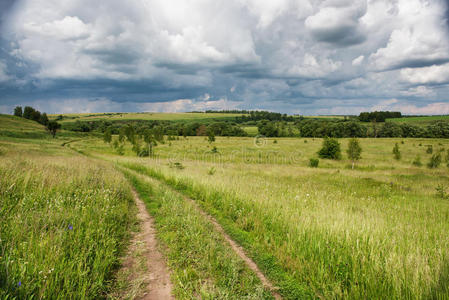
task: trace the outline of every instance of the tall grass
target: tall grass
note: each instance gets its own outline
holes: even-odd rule
[[[191,299],[195,298],[208,299],[272,299],[270,292],[264,290],[260,281],[245,265],[226,243],[221,235],[216,232],[208,220],[200,214],[196,207],[179,195],[158,182],[141,177],[129,172],[125,172],[146,204],[150,212],[154,216],[159,238],[163,244],[163,248],[172,272],[172,280],[175,288],[174,292],[178,299]]]
[[[351,170],[349,161],[344,160],[337,162],[324,160],[319,168],[308,168],[301,158],[296,164],[256,163],[230,160],[217,164],[193,156],[178,160],[186,144],[193,145],[191,140],[182,142],[168,150],[174,155],[172,159],[145,159],[107,155],[98,146],[97,155],[118,161],[130,168],[164,182],[193,198],[218,219],[230,235],[242,244],[264,272],[281,288],[280,293],[287,298],[359,298],[420,299],[449,297],[448,284],[444,282],[449,276],[449,202],[436,196],[436,186],[449,186],[448,168],[431,169],[413,166],[412,161],[417,154],[427,157],[421,143],[431,143],[446,148],[447,141],[434,140],[406,139],[402,146],[403,160],[395,161],[390,153],[396,139],[363,139],[362,160],[355,170]],[[269,149],[276,147],[286,152],[295,145],[309,157],[318,149],[321,141],[317,139],[303,146],[302,140],[278,139],[278,144],[266,143]],[[247,139],[232,139],[218,138],[222,157],[229,158],[239,142],[249,148]],[[168,167],[172,161],[181,161],[185,169],[179,170]],[[217,170],[212,176],[207,173],[212,166]],[[207,144],[197,139],[198,147]],[[250,158],[258,157],[255,151]],[[169,157],[169,152],[162,154]]]
[[[33,298],[52,299],[90,299],[104,297],[124,244],[127,240],[129,226],[133,216],[133,204],[128,184],[122,175],[108,164],[78,156],[73,153],[43,142],[35,144],[22,144],[18,141],[13,144],[3,143],[4,154],[0,156],[0,298],[29,299]]]

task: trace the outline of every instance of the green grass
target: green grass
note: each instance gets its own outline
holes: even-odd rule
[[[246,126],[241,128],[250,136],[256,136],[258,133],[258,127],[256,126]]]
[[[187,120],[198,121],[210,119],[235,119],[236,116],[241,116],[241,114],[213,113],[149,113],[95,113],[73,114],[62,114],[63,119],[58,122],[62,123],[78,121],[97,121],[102,120],[109,121],[132,120],[163,120],[174,121]],[[49,115],[49,119],[55,119],[61,114],[55,114],[53,115]]]
[[[123,176],[109,164],[79,156],[68,150],[61,147],[59,143],[37,140],[33,143],[17,139],[15,142],[0,140],[0,298],[5,299],[91,299],[104,297],[109,289],[115,269],[118,265],[120,255],[128,239],[129,227],[134,215],[132,197],[129,191],[129,186]]]
[[[409,123],[419,125],[426,125],[432,123],[436,121],[449,121],[449,115],[442,115],[438,116],[425,116],[407,117],[388,119],[387,118],[387,122],[405,123]]]
[[[271,280],[280,287],[280,293],[287,298],[351,298],[426,299],[430,297],[449,297],[448,285],[443,282],[448,277],[449,251],[449,200],[437,197],[436,190],[437,186],[449,187],[449,173],[445,162],[437,169],[413,166],[412,161],[419,153],[425,166],[430,157],[423,145],[432,144],[435,149],[449,148],[449,141],[434,139],[361,139],[362,157],[353,171],[347,157],[340,161],[321,160],[318,168],[308,168],[308,159],[314,156],[321,145],[322,139],[278,138],[275,145],[271,139],[257,146],[251,138],[219,138],[214,144],[220,151],[215,159],[206,155],[211,147],[203,138],[190,138],[158,146],[156,158],[135,158],[130,152],[122,157],[116,155],[105,144],[77,142],[74,146],[102,158],[118,162],[159,180],[194,198],[203,208],[216,217],[230,235],[242,245]],[[391,150],[395,143],[399,144],[403,159],[395,161]],[[185,168],[181,170],[170,167],[173,162],[180,162]],[[344,154],[347,146],[347,139],[340,139]],[[208,171],[213,167],[216,171],[212,176]]]

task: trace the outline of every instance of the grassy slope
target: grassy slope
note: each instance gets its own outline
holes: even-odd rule
[[[255,145],[252,138],[218,138],[216,144],[220,152],[215,159],[203,155],[212,147],[202,138],[189,138],[188,140],[172,141],[172,145],[161,145],[156,149],[160,156],[158,160],[115,156],[105,145],[77,143],[77,147],[95,151],[110,159],[118,160],[144,173],[149,174],[171,185],[194,198],[219,219],[233,237],[241,242],[274,282],[280,286],[282,295],[293,298],[297,296],[365,298],[408,298],[417,299],[449,295],[448,286],[443,282],[449,275],[449,202],[436,196],[436,186],[449,186],[449,174],[445,163],[436,170],[412,166],[411,161],[419,154],[425,164],[431,155],[425,154],[425,144],[433,144],[435,151],[449,147],[448,141],[433,139],[361,139],[364,152],[356,170],[348,169],[350,162],[321,160],[319,169],[307,168],[308,158],[314,156],[322,142],[318,139],[280,139],[276,145],[271,138],[262,147]],[[393,160],[391,150],[395,142],[399,143],[403,159],[398,161]],[[169,168],[169,162],[180,161],[186,168],[182,170]],[[208,175],[211,168],[215,168],[215,175]],[[343,150],[347,142],[342,138]]]

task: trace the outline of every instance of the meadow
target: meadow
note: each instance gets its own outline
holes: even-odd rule
[[[114,273],[122,255],[134,222],[134,207],[130,194],[131,186],[138,192],[154,219],[162,251],[170,269],[174,296],[180,299],[259,299],[273,296],[254,274],[230,248],[201,211],[214,217],[230,237],[240,244],[284,299],[444,299],[449,297],[449,172],[447,157],[449,141],[442,139],[382,138],[359,139],[363,152],[353,170],[345,152],[349,139],[338,139],[344,152],[341,160],[320,159],[317,169],[309,166],[310,158],[316,158],[323,140],[318,138],[216,137],[213,143],[205,137],[181,137],[156,145],[154,157],[137,157],[127,142],[122,156],[109,144],[94,136],[65,137],[62,131],[59,139],[25,139],[19,134],[21,125],[16,123],[17,138],[0,134],[1,210],[0,296],[21,297],[32,295],[52,297],[57,292],[70,297],[105,298],[116,283]],[[426,165],[435,153],[440,153],[443,161],[439,167],[430,169]],[[400,160],[394,159],[392,149],[397,142],[401,153]],[[423,165],[413,164],[418,155]]]
[[[389,122],[406,123],[414,124],[419,125],[424,125],[437,121],[445,121],[449,120],[449,115],[439,115],[441,116],[435,115],[437,116],[418,116],[408,117],[406,116],[402,118],[398,118],[388,119]]]
[[[433,145],[433,149],[444,154],[449,145],[446,140],[430,139],[362,139],[363,157],[353,171],[349,160],[321,160],[318,168],[309,168],[309,157],[315,157],[322,143],[321,139],[276,138],[259,141],[253,138],[219,138],[211,144],[201,137],[189,137],[158,146],[154,158],[134,158],[129,148],[124,156],[115,155],[110,147],[102,142],[90,143],[76,142],[72,146],[92,153],[96,156],[121,165],[165,184],[196,200],[206,211],[216,217],[232,237],[242,245],[279,289],[282,296],[292,299],[303,298],[361,298],[420,299],[448,296],[449,222],[449,202],[446,196],[437,195],[437,188],[447,189],[449,181],[447,163],[436,169],[430,169],[425,166],[431,155],[426,153],[427,145]],[[398,161],[393,158],[392,149],[396,142],[400,146],[402,158]],[[418,154],[424,165],[420,167],[411,164]],[[347,139],[340,139],[345,150]],[[215,145],[219,153],[210,152]]]

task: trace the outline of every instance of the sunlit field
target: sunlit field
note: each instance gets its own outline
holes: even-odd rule
[[[449,183],[446,155],[449,144],[446,140],[430,139],[361,139],[362,158],[352,171],[350,161],[344,157],[341,161],[321,160],[318,168],[309,168],[308,163],[321,146],[322,139],[293,139],[217,138],[216,142],[210,143],[203,137],[187,137],[157,145],[155,158],[137,158],[126,148],[124,157],[117,155],[111,147],[99,140],[95,143],[73,142],[70,147],[117,164],[165,184],[196,200],[203,208],[219,220],[231,236],[243,246],[266,274],[279,288],[281,295],[287,298],[400,298],[423,299],[448,296],[447,279],[449,275],[449,202],[446,189]],[[427,145],[433,145],[433,154],[440,152],[444,160],[438,169],[428,169],[426,165],[432,154],[426,153]],[[397,142],[403,157],[398,161],[393,158],[392,148]],[[418,154],[422,159],[422,167],[411,164]],[[344,151],[347,146],[347,139],[340,139]]]

